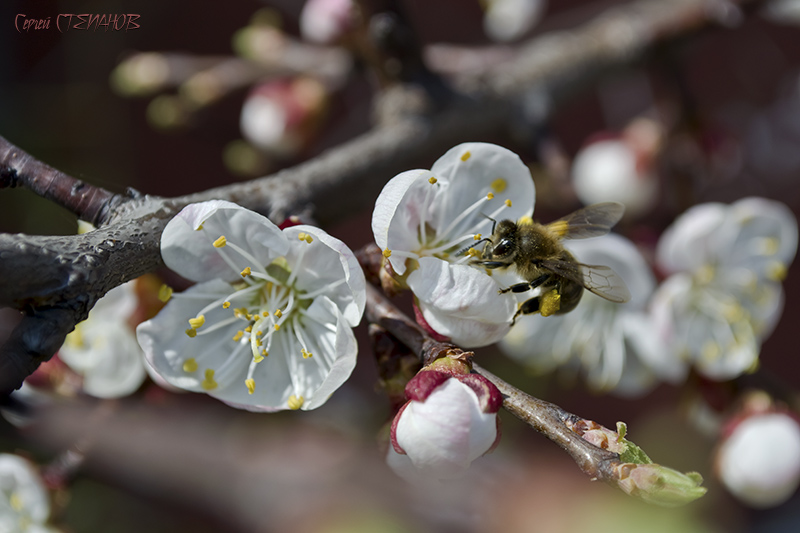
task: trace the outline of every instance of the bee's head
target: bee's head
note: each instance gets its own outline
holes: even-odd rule
[[[511,220],[504,220],[497,223],[496,227],[491,239],[491,245],[488,250],[490,257],[494,261],[512,262],[516,254],[517,246],[517,224]]]

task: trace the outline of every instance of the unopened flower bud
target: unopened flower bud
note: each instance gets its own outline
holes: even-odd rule
[[[775,506],[787,500],[796,490],[800,481],[800,425],[794,417],[785,413],[771,412],[751,415],[735,424],[718,449],[716,460],[716,472],[721,481],[734,496],[751,507],[764,508]]]
[[[649,503],[670,507],[674,507],[686,504],[701,497],[706,493],[707,489],[701,486],[702,476],[695,472],[683,473],[661,465],[653,463],[646,464],[622,463],[615,468],[619,478],[618,487],[626,493],[639,498]]]

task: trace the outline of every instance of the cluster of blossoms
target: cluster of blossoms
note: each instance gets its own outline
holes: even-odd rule
[[[360,322],[366,298],[364,276],[350,248],[320,229],[308,226],[294,226],[281,230],[266,218],[229,202],[214,201],[186,206],[164,229],[161,244],[162,257],[169,268],[198,284],[182,293],[174,294],[160,314],[136,328],[138,339],[154,372],[172,386],[191,391],[205,392],[233,406],[256,411],[274,411],[286,409],[313,409],[325,403],[330,395],[346,381],[355,366],[357,347],[352,329]]]

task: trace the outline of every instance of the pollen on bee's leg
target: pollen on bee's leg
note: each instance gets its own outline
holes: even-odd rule
[[[561,296],[556,288],[552,290],[540,296],[540,314],[544,317],[550,316],[558,312],[560,308],[560,304]]]
[[[204,390],[209,391],[216,389],[218,385],[214,378],[215,371],[212,369],[206,369],[204,375],[205,378],[203,382],[201,382],[201,386]]]
[[[291,395],[287,401],[287,406],[292,410],[297,410],[301,408],[304,403],[304,397],[302,396]]]

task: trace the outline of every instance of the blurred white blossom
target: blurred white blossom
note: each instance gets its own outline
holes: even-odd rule
[[[512,41],[522,37],[536,25],[542,17],[547,5],[546,0],[485,0],[485,12],[483,22],[485,32],[492,40],[502,42]]]
[[[703,375],[714,380],[727,380],[753,369],[757,362],[761,343],[771,332],[780,317],[783,305],[783,291],[780,283],[796,253],[798,236],[796,220],[789,209],[781,203],[760,198],[747,198],[730,205],[708,203],[693,207],[676,220],[663,234],[657,247],[657,262],[666,273],[673,274],[661,284],[653,298],[652,309],[658,336],[668,346],[667,359],[657,366],[664,379],[683,380],[690,365]]]
[[[0,532],[7,533],[44,533],[57,531],[45,525],[50,515],[50,503],[48,494],[38,473],[30,463],[21,457],[11,454],[0,454]]]
[[[130,322],[138,303],[135,291],[135,281],[130,281],[111,290],[96,302],[86,320],[76,325],[75,330],[67,335],[65,342],[58,353],[59,358],[72,370],[83,377],[82,389],[89,395],[101,398],[113,398],[126,396],[136,391],[145,379],[144,355],[136,339],[133,327]]]
[[[717,452],[716,461],[717,475],[729,491],[741,501],[752,507],[761,508],[772,507],[784,502],[794,493],[800,482],[800,425],[796,418],[787,413],[770,412],[750,415],[736,422],[722,442]]]
[[[547,373],[562,368],[583,374],[590,387],[602,391],[612,391],[621,395],[636,395],[648,391],[655,382],[655,376],[648,365],[651,359],[658,361],[662,345],[654,335],[652,321],[645,308],[655,288],[655,279],[647,263],[633,243],[619,235],[609,234],[600,238],[566,242],[565,245],[580,263],[605,265],[613,269],[630,288],[631,300],[624,304],[612,303],[585,290],[578,307],[569,313],[550,317],[545,320],[537,315],[521,315],[510,332],[500,343],[501,350],[537,373]]]
[[[356,363],[357,346],[352,329],[360,322],[366,299],[364,275],[348,246],[316,227],[298,225],[281,230],[265,217],[229,202],[212,201],[186,206],[164,229],[161,244],[162,257],[169,268],[199,284],[174,296],[157,316],[137,327],[138,338],[154,371],[173,386],[191,391],[204,392],[236,407],[257,411],[318,408],[348,379]]]
[[[483,346],[497,341],[507,333],[517,303],[511,294],[498,295],[500,285],[483,270],[469,266],[470,255],[457,256],[458,252],[491,232],[493,219],[515,219],[532,214],[535,191],[530,172],[515,153],[499,146],[483,143],[465,143],[451,149],[435,162],[431,170],[410,170],[395,176],[384,188],[377,200],[372,220],[372,227],[375,239],[398,280],[412,290],[423,318],[435,332],[465,347]]]
[[[303,7],[300,16],[300,32],[303,38],[309,41],[322,44],[332,44],[339,40],[342,36],[353,27],[354,23],[353,9],[354,10],[353,0],[308,0]]]

